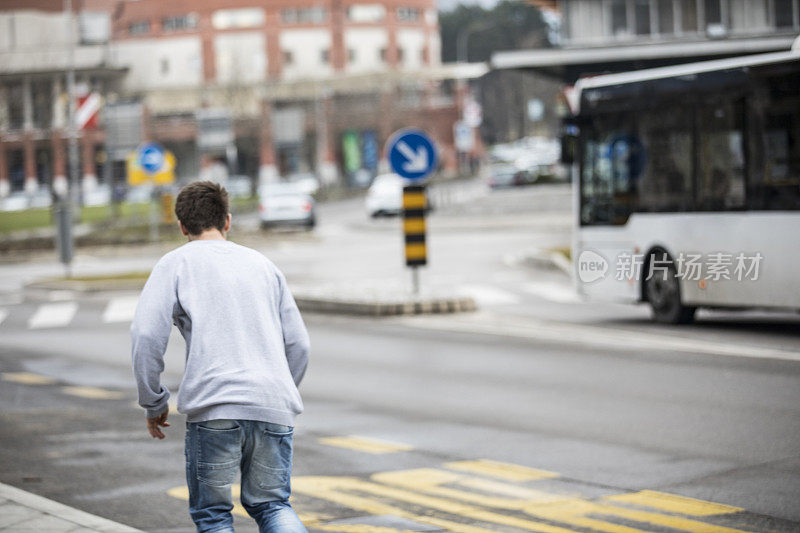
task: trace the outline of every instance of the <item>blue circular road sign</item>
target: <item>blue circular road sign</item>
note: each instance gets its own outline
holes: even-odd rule
[[[423,179],[433,172],[436,167],[437,159],[437,153],[434,143],[423,131],[411,129],[403,129],[392,135],[387,144],[387,154],[390,165],[394,172],[403,178],[412,181],[418,181]]]
[[[139,149],[138,158],[139,165],[149,174],[155,174],[161,171],[165,165],[165,150],[158,143],[147,143]]]

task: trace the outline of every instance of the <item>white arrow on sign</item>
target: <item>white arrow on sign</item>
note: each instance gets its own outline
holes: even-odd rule
[[[428,151],[422,146],[418,147],[416,152],[404,141],[402,141],[397,144],[397,149],[409,160],[403,164],[403,168],[406,172],[417,173],[425,172],[428,167]]]

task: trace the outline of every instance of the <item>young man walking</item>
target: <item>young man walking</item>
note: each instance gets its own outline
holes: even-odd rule
[[[161,428],[167,426],[169,391],[159,381],[172,324],[176,325],[186,342],[185,370],[177,398],[177,410],[187,416],[185,451],[190,514],[199,532],[233,532],[231,486],[241,471],[241,504],[258,523],[260,532],[306,532],[289,502],[294,418],[304,409],[297,387],[306,371],[310,338],[282,273],[260,253],[225,239],[231,223],[226,190],[209,181],[193,183],[183,188],[177,197],[175,209],[181,230],[189,242],[163,256],[155,266],[141,294],[131,329],[133,367],[138,387],[140,405],[146,409],[147,426],[152,438],[165,438]]]

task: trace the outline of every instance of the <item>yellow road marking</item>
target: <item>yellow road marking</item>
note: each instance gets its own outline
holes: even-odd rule
[[[392,505],[370,498],[346,493],[342,491],[345,485],[354,490],[359,490],[364,488],[353,485],[354,483],[371,484],[352,478],[342,478],[315,476],[293,478],[293,490],[298,493],[333,502],[351,509],[357,510],[374,515],[391,515],[435,526],[458,533],[492,533],[491,530],[427,515],[418,515]]]
[[[388,485],[392,485],[408,489],[417,490],[431,495],[463,501],[485,506],[513,510],[520,510],[535,502],[541,502],[562,500],[567,498],[528,489],[524,487],[513,487],[500,483],[492,482],[488,484],[476,483],[472,484],[482,490],[487,489],[490,494],[492,489],[502,485],[503,490],[512,489],[517,489],[519,496],[525,495],[520,499],[507,499],[494,496],[439,486],[445,484],[469,482],[463,475],[436,469],[415,469],[411,470],[378,473],[371,476],[372,480]]]
[[[295,493],[326,501],[373,515],[390,515],[460,533],[488,533],[498,526],[543,533],[568,533],[577,528],[609,533],[640,533],[655,526],[694,533],[744,533],[739,530],[686,518],[739,513],[744,510],[735,507],[652,491],[645,491],[607,496],[594,502],[570,495],[551,494],[527,487],[461,473],[457,470],[514,481],[529,481],[558,477],[554,473],[511,464],[485,460],[446,463],[449,470],[424,468],[376,473],[368,480],[350,477],[304,476],[292,479]],[[345,533],[406,533],[391,527],[360,524],[326,524],[321,522],[332,518],[309,514],[300,514],[301,520],[317,529]],[[352,442],[387,443],[359,437],[330,437],[348,443],[344,447],[362,450]],[[188,501],[187,487],[177,487],[167,492],[171,496]],[[248,516],[240,504],[235,504],[233,514]],[[520,511],[525,515],[505,514],[493,509]],[[238,497],[240,485],[232,485],[233,497]],[[484,527],[460,522],[456,519],[482,523]],[[627,506],[646,507],[657,511],[636,509]],[[441,513],[457,518],[453,519],[443,518]],[[455,488],[473,489],[482,493]]]
[[[424,218],[413,218],[409,219],[405,219],[403,223],[404,229],[404,233],[409,234],[418,234],[426,232],[426,226]]]
[[[611,533],[634,533],[642,530],[609,522],[596,517],[604,516],[620,518],[630,521],[661,526],[679,530],[700,533],[742,533],[739,530],[679,517],[666,515],[658,513],[636,510],[578,499],[551,504],[536,504],[526,507],[525,512],[532,516],[573,526]]]
[[[119,399],[124,398],[124,393],[117,391],[111,391],[99,388],[86,386],[66,386],[61,388],[62,392],[74,396],[91,399]]]
[[[405,444],[386,441],[366,437],[354,436],[349,436],[345,437],[330,437],[320,438],[318,442],[325,445],[339,447],[372,454],[381,454],[412,450],[413,447]]]
[[[521,486],[508,484],[485,479],[485,478],[464,477],[457,481],[457,485],[477,490],[490,494],[498,494],[505,495],[512,498],[523,499],[533,502],[548,502],[577,497],[576,495],[562,495],[549,493]]]
[[[326,531],[334,531],[346,533],[414,533],[414,530],[400,530],[390,527],[378,526],[363,524],[326,524],[324,525],[313,525],[314,529],[318,529]]]
[[[453,515],[484,522],[508,526],[543,533],[571,533],[571,530],[513,516],[504,515],[455,501],[435,497],[352,478],[334,478],[321,476],[302,478],[294,481],[295,490],[309,495],[326,499],[336,497],[339,503],[356,509],[360,508],[360,502],[348,501],[353,495],[343,493],[344,490],[369,494],[383,498],[389,498],[419,506],[441,511]],[[438,525],[431,521],[432,517],[425,515],[412,518],[416,521]],[[370,510],[374,514],[395,514],[395,512],[384,512],[376,513]],[[450,530],[452,526],[443,526]]]
[[[34,373],[24,372],[6,372],[2,374],[3,380],[27,385],[44,385],[56,383],[56,379]]]
[[[624,503],[658,509],[669,512],[693,516],[709,516],[723,514],[730,514],[743,511],[743,509],[726,505],[671,494],[648,490],[638,492],[608,496],[603,499],[614,503]]]
[[[231,512],[235,515],[245,517],[250,516],[240,503],[235,502],[240,496],[240,484],[232,484],[231,489],[232,497],[234,501],[234,505]],[[179,486],[167,490],[167,494],[171,497],[185,501],[189,501],[189,492],[187,486]],[[305,525],[314,525],[321,520],[328,518],[321,515],[317,515],[309,513],[302,514],[298,512],[298,516]]]
[[[446,463],[444,466],[450,469],[488,476],[513,481],[529,481],[533,480],[555,478],[560,474],[513,464],[483,459],[473,461],[462,461]]]

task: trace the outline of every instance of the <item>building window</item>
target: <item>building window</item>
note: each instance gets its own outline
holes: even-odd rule
[[[386,62],[387,60],[387,56],[388,52],[386,48],[381,48],[379,52],[380,59],[382,62]]]
[[[675,24],[674,15],[675,11],[674,7],[673,0],[657,0],[658,26],[658,33],[664,35],[669,35],[675,32]]]
[[[284,51],[283,54],[283,64],[286,65],[291,65],[293,62],[293,55],[291,51]]]
[[[146,20],[133,22],[129,24],[128,29],[130,35],[139,35],[148,34],[150,31],[150,23],[147,19]]]
[[[720,0],[704,0],[704,13],[706,26],[714,24],[723,24],[722,10]]]
[[[420,9],[416,8],[408,7],[401,7],[397,9],[397,17],[398,21],[403,22],[416,22],[420,19],[421,15]]]
[[[651,33],[650,10],[650,0],[636,0],[634,6],[635,23],[636,35],[647,35]]]
[[[169,71],[169,59],[167,58],[161,58],[160,63],[160,72],[162,76],[164,76],[168,75]]]
[[[680,11],[681,31],[684,33],[694,33],[698,31],[698,11],[697,0],[678,0],[679,2]]]
[[[348,61],[353,64],[356,60],[357,56],[356,50],[354,49],[348,49]]]
[[[398,47],[397,50],[397,61],[398,63],[402,63],[404,59],[404,51],[402,48]]]
[[[330,61],[330,50],[326,49],[320,51],[320,60],[322,64],[328,64]]]
[[[284,23],[291,24],[321,24],[326,22],[328,14],[326,9],[321,7],[309,7],[307,8],[288,8],[282,10],[282,19]]]
[[[195,14],[189,14],[187,15],[166,17],[162,18],[162,25],[163,31],[168,32],[184,31],[189,30],[196,29],[198,24],[198,16]]]
[[[797,26],[797,12],[798,8],[796,0],[773,0],[774,22],[776,28],[792,28]]]
[[[626,0],[611,0],[611,32],[613,36],[623,36],[628,34],[628,24]]]
[[[386,9],[383,5],[377,4],[358,4],[347,7],[347,17],[350,22],[359,23],[376,23],[384,20],[386,15]]]
[[[247,28],[264,26],[265,20],[265,13],[263,9],[259,8],[242,8],[238,9],[223,9],[215,11],[212,16],[212,25],[215,29],[220,30],[236,28]]]

